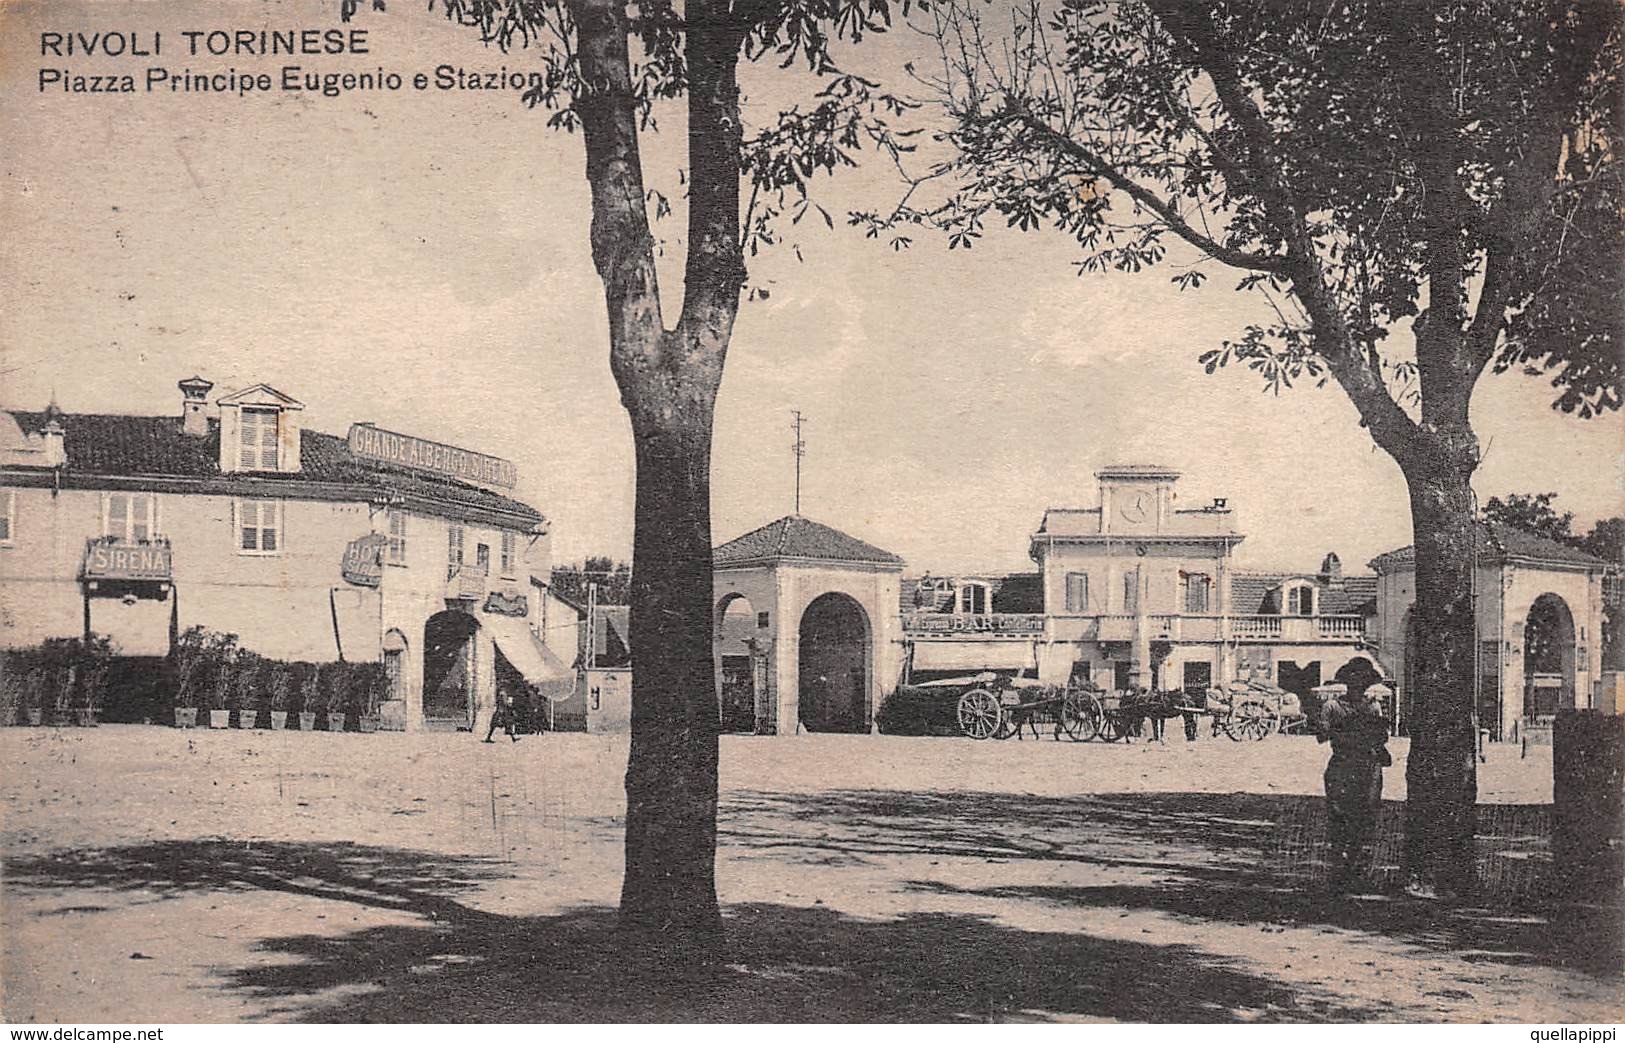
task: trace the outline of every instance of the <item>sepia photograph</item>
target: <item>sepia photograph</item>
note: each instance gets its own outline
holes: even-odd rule
[[[1076,1023],[1138,1039],[1147,1025],[1486,1026],[1562,1043],[1610,1043],[1625,1016],[1625,5],[1593,0],[0,0],[0,1016],[13,1039],[159,1041],[372,1024],[499,1026]]]

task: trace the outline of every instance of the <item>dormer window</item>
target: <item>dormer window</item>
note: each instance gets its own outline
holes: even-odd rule
[[[242,472],[272,472],[295,473],[300,470],[302,404],[268,385],[260,384],[220,399],[218,403],[220,414],[219,466],[223,473]]]
[[[243,408],[241,412],[240,467],[245,470],[279,470],[278,443],[278,423],[279,411],[275,409]]]
[[[957,594],[957,612],[963,615],[978,615],[987,614],[989,607],[988,587],[985,583],[969,581],[960,583]]]
[[[1300,582],[1285,588],[1283,602],[1285,614],[1293,616],[1315,616],[1315,587],[1305,582]]]

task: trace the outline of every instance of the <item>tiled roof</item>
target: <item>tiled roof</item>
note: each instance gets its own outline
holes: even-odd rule
[[[62,414],[57,418],[63,427],[68,474],[104,476],[212,479],[230,477],[219,470],[219,420],[211,418],[207,434],[197,438],[184,434],[180,417],[112,414]],[[346,439],[308,429],[302,430],[299,472],[252,472],[253,479],[271,481],[301,481],[377,487],[408,496],[418,496],[523,516],[533,523],[541,521],[542,514],[518,500],[454,479],[403,468],[364,465],[351,456]],[[25,432],[39,430],[47,420],[44,412],[13,411],[11,415]]]
[[[835,529],[797,515],[786,516],[716,547],[713,553],[713,562],[718,565],[786,559],[812,559],[838,562],[878,564],[901,567],[903,559]]]
[[[1502,523],[1480,521],[1478,525],[1478,551],[1482,558],[1493,561],[1517,558],[1605,568],[1607,563],[1596,557],[1570,545]],[[1405,568],[1414,562],[1414,545],[1408,545],[1378,556],[1371,563],[1374,568],[1385,569]]]
[[[1312,573],[1267,572],[1238,572],[1231,575],[1231,609],[1237,614],[1279,614],[1281,610],[1279,589],[1284,582],[1295,579],[1308,580],[1318,588],[1319,612],[1324,615],[1344,615],[1367,614],[1366,606],[1374,601],[1376,590],[1376,575],[1353,575],[1343,577],[1339,587]]]

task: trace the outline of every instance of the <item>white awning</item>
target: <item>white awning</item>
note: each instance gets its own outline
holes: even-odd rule
[[[574,670],[532,634],[526,619],[492,613],[482,613],[480,618],[482,626],[489,630],[499,650],[512,666],[530,683],[550,698],[565,698],[568,693],[555,694],[561,685],[569,686],[574,680]]]
[[[986,670],[1033,669],[1037,666],[1034,645],[1031,641],[922,641],[914,642],[912,666],[914,670],[963,670],[974,672]]]

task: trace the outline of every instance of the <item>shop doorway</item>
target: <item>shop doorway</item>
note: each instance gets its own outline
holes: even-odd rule
[[[458,611],[445,611],[431,616],[424,626],[423,713],[425,727],[431,730],[455,730],[472,728],[477,697],[479,670],[477,633],[480,625],[472,615]]]

